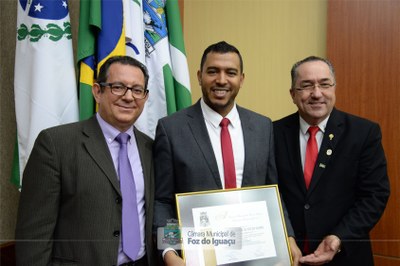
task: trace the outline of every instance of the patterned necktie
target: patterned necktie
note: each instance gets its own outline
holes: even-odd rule
[[[224,117],[220,123],[221,129],[221,145],[223,161],[224,171],[225,189],[232,188],[236,188],[236,177],[234,159],[231,140],[228,128],[229,123],[230,123],[229,119],[225,118]]]
[[[130,137],[127,133],[121,133],[115,138],[120,145],[118,160],[118,172],[120,180],[120,187],[122,195],[122,246],[123,252],[133,260],[136,260],[139,250],[141,246],[139,220],[137,208],[136,188],[132,171],[127,152],[127,142]]]
[[[319,130],[320,129],[316,126],[312,126],[308,128],[309,135],[310,135],[307,143],[305,160],[304,169],[304,177],[307,190],[308,189],[310,184],[314,169],[318,154],[318,148],[316,139],[316,135]]]

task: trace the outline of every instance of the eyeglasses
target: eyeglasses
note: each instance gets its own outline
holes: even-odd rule
[[[315,87],[317,87],[322,90],[326,90],[336,85],[334,84],[336,83],[329,84],[331,83],[324,83],[318,84],[320,83],[317,83],[313,84],[305,84],[298,88],[292,88],[295,89],[297,91],[301,92],[305,91],[309,92],[313,91]]]
[[[147,89],[143,89],[139,86],[133,87],[129,87],[122,83],[117,82],[115,83],[100,83],[98,84],[102,87],[110,87],[112,95],[113,94],[119,96],[124,96],[128,90],[131,90],[133,98],[136,99],[143,99],[147,96],[148,92],[148,90]]]

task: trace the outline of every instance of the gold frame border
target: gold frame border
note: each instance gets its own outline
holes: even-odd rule
[[[280,211],[281,222],[282,222],[287,248],[291,264],[293,265],[293,259],[289,244],[287,231],[286,224],[284,217],[284,212],[282,207],[282,203],[278,187],[278,185],[264,185],[260,186],[252,186],[239,188],[225,189],[210,190],[202,191],[191,192],[181,193],[176,193],[175,196],[177,212],[179,228],[182,228],[180,211],[178,198],[183,197],[195,195],[210,194],[224,193],[229,192],[249,190],[268,189],[275,188],[276,195]],[[186,262],[185,255],[184,243],[182,242],[181,244],[183,260]]]

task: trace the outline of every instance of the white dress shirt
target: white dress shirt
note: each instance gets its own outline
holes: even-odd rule
[[[300,115],[300,128],[299,133],[300,143],[300,147],[301,159],[303,170],[304,171],[305,156],[306,152],[306,148],[309,137],[308,128],[313,125],[309,125]],[[318,124],[319,130],[316,135],[316,139],[319,152],[320,148],[325,131],[325,130],[329,116],[328,117]]]
[[[122,250],[121,239],[120,239],[118,261],[118,265],[122,263],[128,262],[132,260],[137,260],[145,255],[145,245],[144,241],[145,229],[145,213],[144,182],[144,176],[136,140],[132,125],[126,132],[131,136],[127,144],[128,150],[128,155],[132,170],[136,187],[137,205],[139,217],[139,222],[141,234],[140,236],[141,240],[141,247],[138,254],[138,258],[128,258]],[[101,118],[101,117],[97,112],[96,116],[110,151],[113,161],[115,168],[117,174],[118,172],[118,156],[120,145],[115,139],[116,136],[122,132],[113,127]],[[118,174],[116,178],[119,178]]]
[[[228,127],[231,139],[234,157],[236,176],[236,184],[238,188],[241,187],[242,182],[244,165],[245,155],[244,143],[243,134],[240,117],[235,104],[232,109],[225,117],[229,119],[230,123]],[[224,189],[224,171],[222,155],[221,144],[221,140],[220,136],[221,128],[219,125],[223,117],[218,113],[213,110],[206,104],[202,98],[200,102],[202,111],[205,121],[207,129],[211,142],[214,153],[217,163],[222,185]]]

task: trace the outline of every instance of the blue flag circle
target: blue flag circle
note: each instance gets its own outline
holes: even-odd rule
[[[54,20],[59,20],[65,18],[68,14],[68,5],[67,0],[33,0],[29,10],[28,15],[34,18]],[[28,0],[19,0],[20,4],[24,11],[27,7]]]

